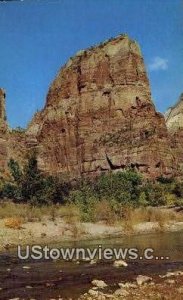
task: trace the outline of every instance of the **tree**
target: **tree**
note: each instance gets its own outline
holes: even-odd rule
[[[14,182],[7,183],[4,187],[3,192],[4,197],[8,197],[20,202],[20,201],[25,202],[31,203],[33,205],[39,205],[55,203],[63,203],[65,195],[68,195],[71,186],[58,178],[52,176],[48,176],[44,174],[39,170],[37,162],[36,153],[32,152],[29,156],[27,162],[24,167],[22,171],[21,170],[18,163],[12,159],[10,160],[8,165]]]
[[[18,163],[18,161],[17,163],[14,159],[10,159],[9,163],[8,161],[8,166],[11,174],[14,180],[14,181],[18,183],[20,181],[22,174],[22,172]]]

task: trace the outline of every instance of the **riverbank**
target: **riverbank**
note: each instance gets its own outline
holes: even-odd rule
[[[170,256],[170,260],[158,260],[154,259],[150,260],[137,260],[127,259],[119,261],[109,261],[96,259],[93,261],[87,259],[71,260],[65,260],[61,259],[55,260],[35,260],[31,257],[26,260],[20,260],[14,250],[10,251],[5,251],[4,254],[0,254],[0,263],[1,267],[0,278],[0,299],[5,300],[16,299],[23,300],[33,299],[38,300],[75,300],[114,299],[139,300],[172,299],[170,295],[174,295],[173,299],[182,300],[181,288],[183,284],[182,277],[183,272],[182,251],[183,243],[182,232],[170,232],[168,233],[159,233],[125,236],[118,238],[90,241],[81,241],[67,244],[70,247],[78,247],[86,249],[93,249],[101,242],[103,248],[126,249],[137,247],[140,254],[146,248],[150,247],[155,250],[155,256]],[[50,247],[64,247],[67,243],[62,243],[57,245],[50,244]]]
[[[18,245],[23,245],[21,246],[36,244],[51,244],[66,241],[76,241],[83,240],[102,239],[112,237],[121,237],[127,235],[146,234],[158,232],[179,231],[183,230],[183,221],[172,220],[168,220],[164,223],[158,221],[150,222],[140,222],[136,224],[127,224],[122,222],[114,225],[109,225],[104,222],[93,223],[87,222],[70,222],[62,218],[55,218],[54,221],[48,219],[48,216],[39,221],[35,221],[23,223],[17,228],[17,224],[16,218],[2,219],[0,221],[0,251],[1,251],[16,247]]]
[[[1,270],[0,275],[0,299],[5,300],[15,299],[18,300],[26,300],[30,299],[39,300],[103,300],[111,299],[136,300],[161,300],[170,300],[174,299],[178,300],[182,300],[183,272],[183,262],[167,261],[160,262],[154,261],[130,261],[125,265],[118,267],[112,262],[102,261],[98,261],[94,264],[87,260],[79,261],[79,265],[76,261],[44,261],[35,261],[31,259],[24,261],[19,260],[12,252],[6,255],[0,255]],[[176,237],[173,243],[173,247],[176,252],[176,246],[182,248],[182,242],[180,233],[169,233],[162,235],[166,236],[168,246],[172,240],[172,234]],[[155,234],[162,252],[164,245],[162,242],[161,235]],[[132,244],[135,244],[136,239],[132,237]],[[155,235],[150,235],[151,241]],[[109,239],[106,243],[112,243]],[[91,245],[87,241],[87,247]]]
[[[118,300],[116,299],[131,300],[143,300],[147,299],[152,300],[164,300],[162,299],[170,300],[174,299],[179,300],[183,299],[183,271],[177,271],[173,272],[168,272],[164,275],[155,275],[151,277],[147,276],[139,275],[135,278],[137,279],[132,282],[122,282],[116,283],[113,293],[111,289],[105,282],[99,281],[97,287],[97,281],[93,281],[93,285],[89,291],[80,297],[79,296],[79,300],[93,300],[97,299],[98,300],[113,299]],[[103,284],[104,288],[100,288]]]

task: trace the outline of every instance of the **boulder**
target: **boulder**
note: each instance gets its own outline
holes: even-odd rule
[[[94,280],[92,281],[92,285],[93,285],[97,287],[102,289],[106,287],[107,287],[107,285],[104,281],[100,280]]]
[[[139,275],[138,275],[136,279],[138,285],[142,285],[146,283],[150,283],[148,282],[152,281],[152,278],[147,276]]]

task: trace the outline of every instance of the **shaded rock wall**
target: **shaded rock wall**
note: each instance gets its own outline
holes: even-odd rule
[[[0,89],[0,177],[6,177],[7,174],[8,176],[8,162],[10,158],[14,158],[16,160],[21,164],[23,164],[26,155],[27,149],[25,142],[25,134],[24,132],[20,132],[16,130],[12,130],[8,127],[6,115],[6,107],[5,102],[6,98],[6,94],[4,89]]]
[[[183,175],[183,94],[181,94],[176,104],[167,111],[165,115],[166,123],[171,141],[171,146],[174,154],[176,158],[176,164],[179,175]]]

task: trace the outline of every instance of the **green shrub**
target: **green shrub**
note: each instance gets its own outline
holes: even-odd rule
[[[25,166],[21,172],[21,170],[17,162],[11,159],[8,165],[12,176],[12,182],[5,183],[4,187],[2,192],[4,197],[13,199],[19,202],[27,202],[33,205],[46,205],[54,203],[63,203],[66,196],[69,193],[70,185],[62,181],[58,178],[56,178],[42,174],[38,168],[37,161],[35,153],[31,153]]]
[[[111,215],[111,222],[115,215],[117,219],[125,215],[124,214],[124,209],[123,211],[122,206],[130,205],[137,206],[138,204],[139,193],[140,193],[141,178],[139,174],[133,171],[129,170],[129,171],[113,173],[109,174],[102,175],[97,178],[93,181],[84,180],[79,182],[75,188],[70,192],[69,198],[69,202],[73,203],[74,202],[80,210],[83,221],[95,221],[104,218],[108,223]]]
[[[138,202],[140,206],[144,206],[142,207],[148,206],[149,202],[148,204],[148,200],[145,192],[141,192],[139,196],[139,202]]]
[[[158,183],[152,183],[148,182],[144,187],[143,185],[142,192],[144,192],[146,196],[146,200],[148,204],[148,205],[153,206],[167,205],[166,204],[165,190],[164,186]]]
[[[12,159],[10,159],[9,163],[8,161],[8,165],[10,172],[10,173],[12,176],[14,181],[18,183],[20,180],[22,176],[22,172],[18,163],[19,162],[17,162]]]
[[[119,219],[125,217],[126,211],[126,207],[153,206],[168,205],[182,203],[183,195],[183,183],[175,180],[161,177],[155,182],[148,181],[142,178],[140,174],[130,169],[122,172],[104,174],[92,180],[79,180],[74,186],[69,183],[64,182],[61,178],[45,175],[38,168],[36,154],[34,152],[29,155],[26,165],[21,169],[17,162],[11,159],[8,164],[11,176],[11,180],[7,182],[2,181],[0,187],[0,194],[2,197],[12,199],[17,202],[29,203],[33,206],[49,205],[58,203],[63,204],[73,204],[79,209],[83,221],[96,221],[96,211],[99,216],[105,215],[112,216],[113,214]],[[103,206],[104,211],[101,210]]]
[[[137,173],[133,171],[129,170],[130,171],[118,172],[100,176],[96,181],[95,185],[94,183],[94,188],[95,192],[100,199],[104,198],[107,199],[113,199],[121,203],[130,203],[137,204],[138,202],[139,193],[140,189],[139,188],[141,184],[141,176]]]
[[[177,200],[177,199],[176,195],[175,195],[170,192],[171,193],[166,193],[165,196],[166,201],[166,205],[172,205],[176,204]]]
[[[183,198],[183,183],[181,182],[176,182],[173,188],[173,193],[179,198]]]
[[[171,176],[171,178],[168,178],[161,176],[157,178],[157,180],[159,183],[166,184],[172,184],[170,183],[174,182],[174,180]]]
[[[3,188],[2,195],[5,199],[6,198],[12,199],[17,198],[18,193],[18,189],[17,186],[14,185],[9,183],[5,183]]]

